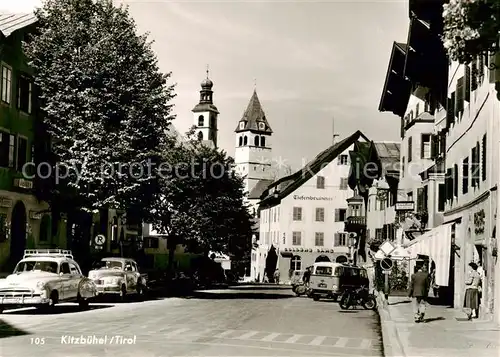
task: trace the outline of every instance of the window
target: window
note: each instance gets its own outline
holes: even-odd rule
[[[324,233],[322,232],[316,232],[315,235],[315,246],[324,246]]]
[[[199,141],[202,141],[203,139],[203,134],[200,130],[200,132],[198,132],[198,136],[197,137]]]
[[[478,74],[477,63],[476,61],[472,61],[471,65],[470,78],[470,89],[471,91],[475,91],[476,90],[478,86],[477,75]]]
[[[302,207],[293,207],[293,220],[296,221],[302,221]]]
[[[265,130],[265,124],[262,122],[260,122],[259,125],[259,130]]]
[[[454,197],[458,197],[458,181],[459,183],[458,177],[459,173],[458,172],[458,165],[456,164],[454,165],[453,176],[453,193]]]
[[[338,164],[341,165],[347,165],[348,163],[348,155],[340,155],[338,159]]]
[[[146,237],[144,240],[144,248],[158,249],[159,247],[159,238],[153,237]]]
[[[325,187],[325,177],[321,176],[317,176],[317,179],[316,188],[320,189],[324,189]]]
[[[266,145],[266,138],[263,136],[261,136],[260,139],[260,143],[262,147],[265,147]]]
[[[31,114],[32,108],[32,83],[31,79],[21,74],[18,81],[18,94],[17,101],[18,109],[28,114]]]
[[[290,268],[292,271],[301,270],[301,257],[299,256],[294,256],[291,260],[290,264]]]
[[[243,144],[245,147],[248,143],[248,139],[246,135],[245,135],[243,139]]]
[[[13,167],[13,165],[10,165],[10,159],[11,155],[10,154],[11,150],[10,145],[13,141],[15,144],[15,138],[14,136],[4,132],[0,132],[0,166],[3,167]]]
[[[455,116],[460,119],[460,114],[462,114],[464,110],[464,77],[462,77],[457,80],[456,89],[455,94],[456,92],[455,107]]]
[[[64,274],[71,274],[70,268],[68,262],[67,264],[66,262],[61,264],[60,272]]]
[[[405,157],[402,157],[401,173],[402,177],[404,177],[405,165]]]
[[[468,157],[463,160],[462,173],[462,190],[463,194],[467,194],[468,192],[469,164],[469,159]]]
[[[485,133],[482,139],[482,161],[481,159],[482,165],[482,181],[485,181],[486,179],[486,172],[487,160],[486,162],[487,156],[487,150],[486,152],[487,144],[487,138]]]
[[[254,139],[254,146],[259,146],[259,136],[255,136]]]
[[[419,112],[420,107],[419,109],[419,103],[417,103],[416,106],[415,113],[416,111],[415,116],[418,117],[420,113]]]
[[[9,138],[8,158],[8,167],[14,168],[15,158],[15,149],[16,138],[14,135],[10,135]]]
[[[239,146],[242,146],[243,144],[243,138],[240,136],[238,140]]]
[[[470,163],[471,169],[471,186],[475,188],[479,188],[479,178],[480,172],[478,152],[477,147],[473,147],[471,150],[471,165]]]
[[[316,208],[316,215],[315,220],[318,222],[324,222],[325,211],[324,208]]]
[[[447,169],[445,178],[446,192],[446,200],[452,200],[453,198],[453,169],[449,168],[450,169]]]
[[[73,264],[70,263],[69,266],[71,275],[80,275],[78,268]]]
[[[347,234],[345,233],[335,233],[334,238],[334,246],[346,246],[347,236]]]
[[[471,84],[471,71],[469,65],[464,65],[464,81],[465,79],[464,86],[464,99],[465,101],[470,102]]]
[[[292,231],[292,245],[301,245],[301,232],[294,231],[293,233]]]
[[[412,161],[412,137],[409,137],[408,140],[408,156],[407,154],[408,159],[408,163]]]
[[[202,115],[201,114],[198,118],[198,126],[203,127],[204,125],[204,116]]]
[[[27,160],[27,156],[28,144],[27,139],[22,137],[18,137],[18,143],[17,164],[17,170],[22,172],[22,167],[26,164]]]
[[[422,134],[421,139],[422,140],[421,145],[421,158],[424,159],[431,159],[431,134]]]
[[[340,181],[340,185],[339,189],[342,190],[347,190],[348,188],[348,178],[341,178]]]
[[[245,128],[245,123],[244,122],[240,122],[239,125],[239,129],[241,130]]]
[[[328,276],[332,276],[333,269],[332,268],[332,267],[318,266],[315,271],[314,274],[317,275]]]
[[[1,100],[6,103],[10,104],[11,100],[12,86],[12,71],[9,67],[3,66],[2,65],[1,84]]]
[[[445,210],[446,194],[446,188],[445,184],[439,184],[438,189],[438,210],[439,212],[443,212]]]
[[[346,220],[347,209],[335,209],[335,222],[342,222]]]
[[[425,186],[417,189],[417,211],[427,211],[428,205],[428,187],[427,185]]]

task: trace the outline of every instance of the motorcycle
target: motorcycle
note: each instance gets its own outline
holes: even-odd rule
[[[296,295],[300,297],[300,296],[305,295],[309,296],[310,292],[310,289],[308,285],[303,282],[301,282],[292,286],[292,290]]]
[[[370,293],[368,289],[364,286],[357,289],[346,289],[342,295],[339,304],[342,309],[346,310],[353,306],[353,307],[360,306],[367,310],[375,310],[377,306],[375,295]]]

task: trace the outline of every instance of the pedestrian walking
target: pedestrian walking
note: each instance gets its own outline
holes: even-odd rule
[[[274,273],[274,279],[276,284],[279,284],[280,282],[280,273],[279,269],[276,269]]]
[[[481,287],[481,276],[478,270],[478,265],[473,262],[469,263],[470,270],[467,278],[465,282],[466,286],[464,301],[464,309],[467,316],[468,320],[478,317],[479,303],[479,295]]]
[[[426,300],[429,292],[430,282],[430,277],[425,266],[421,266],[423,267],[417,268],[417,272],[412,275],[411,279],[409,297],[411,297],[413,301],[415,321],[417,323],[422,321],[424,317],[426,310]]]

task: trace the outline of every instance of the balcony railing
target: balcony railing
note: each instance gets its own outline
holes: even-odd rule
[[[366,228],[366,217],[364,216],[349,216],[345,221],[345,229],[343,229],[347,232],[358,232]]]

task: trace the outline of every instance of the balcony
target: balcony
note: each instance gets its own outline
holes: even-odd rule
[[[355,232],[359,233],[364,230],[366,229],[366,217],[362,216],[349,216],[351,217],[347,217],[346,221],[343,223],[345,223],[345,227],[344,231],[347,232]]]

